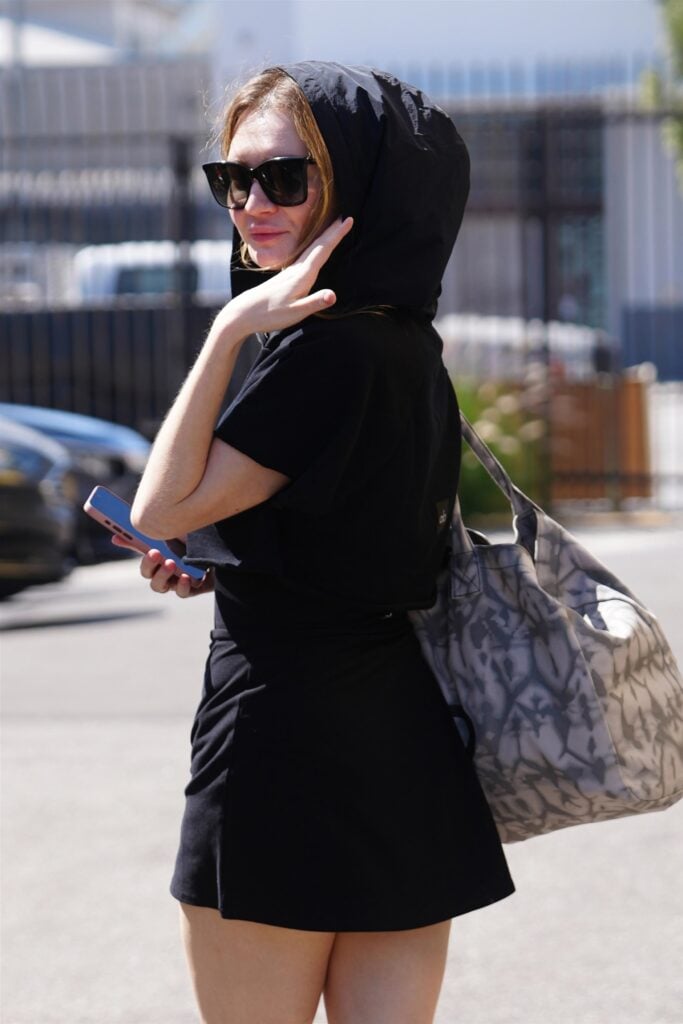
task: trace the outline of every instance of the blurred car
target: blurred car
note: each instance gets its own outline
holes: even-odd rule
[[[95,485],[102,484],[131,503],[151,446],[145,437],[130,428],[97,418],[59,410],[9,403],[0,403],[0,415],[38,431],[63,445],[70,455],[77,485],[75,502],[79,509],[73,555],[81,565],[129,556],[129,552],[112,544],[109,533],[101,526],[79,510]]]
[[[223,304],[229,300],[231,292],[229,269],[232,249],[231,242],[226,240],[201,240],[190,243],[184,254],[177,243],[166,241],[129,242],[88,246],[78,251],[73,260],[76,299],[83,304],[111,303],[113,299],[146,296],[173,295],[181,282],[199,304]],[[186,263],[179,262],[183,254],[187,259]]]
[[[76,519],[75,504],[77,486],[68,452],[62,445],[38,432],[0,416],[0,599],[8,597],[31,585],[58,581],[68,573],[73,565],[73,551]]]

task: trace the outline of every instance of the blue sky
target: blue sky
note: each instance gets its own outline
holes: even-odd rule
[[[174,53],[186,46],[195,51],[208,48],[213,54],[219,74],[276,62],[312,58],[406,69],[411,64],[425,68],[428,64],[534,64],[540,61],[596,61],[606,57],[650,56],[665,47],[661,13],[656,0],[196,0],[181,9],[185,12],[176,29],[145,40],[147,53]],[[89,14],[91,30],[93,10],[118,11],[129,19],[146,8],[119,0],[47,1],[46,11],[63,12],[52,27],[65,29],[67,19],[80,9]],[[41,47],[53,61],[59,58],[64,46],[53,39]],[[47,31],[42,27],[33,29],[33,38]],[[0,2],[0,13],[10,10]]]
[[[295,4],[296,48],[324,59],[385,60],[449,60],[458,62],[553,59],[558,58],[593,58],[620,53],[653,52],[661,40],[661,21],[655,0],[298,0]]]
[[[227,63],[231,56],[256,57],[260,51],[269,60],[315,58],[378,64],[412,61],[423,64],[428,61],[461,63],[518,61],[532,63],[540,59],[595,59],[613,55],[651,54],[662,47],[663,35],[660,12],[654,0],[247,0],[210,0]]]

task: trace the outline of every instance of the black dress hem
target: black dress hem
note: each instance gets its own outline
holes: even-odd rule
[[[398,919],[391,922],[383,922],[381,926],[376,923],[371,923],[336,919],[335,921],[320,919],[313,921],[309,918],[299,921],[288,918],[286,921],[270,913],[256,913],[234,904],[231,909],[222,908],[210,899],[204,899],[170,888],[171,895],[181,903],[191,906],[217,910],[225,920],[237,920],[300,931],[323,932],[384,932],[407,931],[438,924],[500,902],[516,892],[514,884],[497,893],[481,893],[470,901],[461,901],[448,912],[438,911],[407,923]]]

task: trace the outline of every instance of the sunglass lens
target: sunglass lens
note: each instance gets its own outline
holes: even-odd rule
[[[237,165],[228,166],[227,164],[217,162],[204,165],[204,170],[213,196],[221,206],[229,208],[239,208],[244,206],[247,200],[251,183],[249,172]]]
[[[298,159],[280,159],[266,162],[260,166],[258,176],[261,184],[271,201],[279,205],[298,205],[305,201],[307,193],[307,169],[306,160]]]
[[[230,208],[240,209],[246,204],[251,186],[251,175],[247,169],[237,164],[230,164],[224,166],[224,176],[226,191],[226,205]]]
[[[228,203],[229,178],[225,173],[222,165],[215,163],[202,165],[205,173],[211,192],[215,199],[221,206],[226,207]]]

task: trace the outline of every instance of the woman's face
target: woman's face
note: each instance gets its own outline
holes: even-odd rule
[[[318,171],[313,164],[308,169],[308,192],[306,201],[301,205],[289,207],[277,205],[267,198],[258,181],[253,181],[247,203],[243,209],[230,211],[231,217],[247,247],[252,261],[262,269],[279,269],[293,257],[304,234],[319,193],[320,183]],[[274,157],[306,157],[308,153],[305,145],[299,137],[290,118],[282,111],[267,107],[244,115],[239,121],[228,151],[227,159],[253,168]]]

